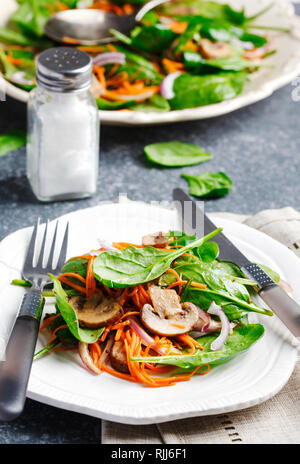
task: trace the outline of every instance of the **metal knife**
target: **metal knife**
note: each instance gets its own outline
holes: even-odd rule
[[[258,294],[293,334],[296,337],[300,337],[300,306],[269,277],[257,264],[250,262],[246,256],[221,232],[212,239],[215,242],[219,245],[220,252],[218,258],[221,261],[228,261],[238,265],[246,277],[257,282],[259,289]],[[217,228],[214,224],[201,209],[197,206],[195,201],[181,189],[177,188],[173,190],[173,198],[176,208],[181,215],[182,220],[187,221],[187,226],[191,231],[192,223],[188,223],[192,218],[183,216],[184,206],[184,202],[192,202],[194,212],[203,216],[204,228],[204,236]]]

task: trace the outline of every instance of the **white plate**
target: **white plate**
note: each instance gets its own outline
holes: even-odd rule
[[[258,72],[251,75],[250,81],[246,83],[243,93],[234,99],[215,104],[194,108],[163,113],[147,113],[131,111],[126,112],[118,111],[99,111],[102,123],[113,125],[150,125],[182,121],[204,119],[222,115],[233,111],[268,97],[276,90],[289,83],[300,74],[300,18],[294,14],[294,8],[290,0],[275,0],[273,8],[257,20],[257,24],[269,25],[283,27],[292,28],[292,34],[270,32],[276,53],[264,61],[267,65]],[[271,3],[270,0],[220,0],[224,3],[230,3],[235,9],[241,9],[245,4],[247,14],[252,15]],[[4,25],[17,6],[17,0],[2,0],[0,12],[0,25]],[[3,85],[7,94],[13,98],[24,102],[28,100],[29,93],[5,81]]]
[[[28,397],[50,405],[122,423],[138,424],[159,423],[181,418],[221,413],[249,407],[262,402],[276,394],[288,380],[293,370],[297,357],[296,340],[288,332],[276,317],[259,316],[252,314],[252,322],[260,321],[265,327],[265,334],[254,346],[228,363],[213,369],[208,375],[195,377],[191,381],[179,383],[175,386],[153,389],[121,380],[104,373],[96,377],[82,367],[77,352],[58,352],[34,362],[29,384]],[[175,229],[179,227],[176,211],[160,206],[134,202],[121,204],[111,203],[79,211],[67,215],[62,218],[70,221],[70,237],[68,257],[77,255],[99,246],[97,239],[140,242],[142,235],[159,230]],[[300,302],[300,289],[298,283],[300,272],[300,262],[293,253],[281,244],[264,234],[240,224],[218,218],[214,220],[241,249],[254,261],[268,265],[280,273],[282,277],[292,285],[295,290],[294,298]],[[0,245],[0,298],[2,302],[1,322],[8,330],[12,326],[22,294],[24,290],[10,285],[11,279],[20,277],[18,270],[22,265],[31,230],[27,228],[18,231],[5,238]],[[53,311],[53,305],[48,304],[44,311]],[[38,348],[42,347],[42,337],[39,337]]]

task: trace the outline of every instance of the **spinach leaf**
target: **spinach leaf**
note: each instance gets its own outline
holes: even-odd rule
[[[187,180],[189,184],[189,193],[192,195],[203,198],[216,198],[221,197],[227,195],[230,191],[232,187],[232,182],[230,178],[223,172],[214,173],[208,171],[196,176],[185,174],[180,175]]]
[[[34,82],[35,78],[35,61],[22,58],[21,63],[18,67],[11,64],[7,59],[6,55],[4,51],[0,49],[0,64],[3,71],[4,77],[19,87],[23,88],[26,90],[30,90],[35,87],[35,84],[20,84],[11,79],[16,72],[23,72],[25,78]]]
[[[131,34],[131,46],[138,50],[143,50],[147,52],[156,54],[161,52],[170,46],[176,35],[168,26],[161,24],[156,24],[149,26],[145,26],[132,31]]]
[[[80,341],[87,343],[95,343],[104,331],[104,327],[100,329],[94,329],[80,328],[76,313],[72,306],[68,302],[67,294],[63,289],[59,280],[51,274],[49,274],[53,282],[53,286],[56,298],[57,306],[70,331],[74,337]]]
[[[195,18],[190,21],[187,28],[184,33],[179,36],[178,42],[174,50],[174,54],[175,56],[183,50],[185,46],[195,35],[200,29],[201,25],[198,20],[196,16]]]
[[[198,350],[193,354],[189,355],[175,355],[148,357],[132,357],[131,360],[137,362],[149,362],[170,365],[174,365],[185,369],[194,368],[203,364],[208,364],[212,366],[216,366],[229,361],[238,354],[243,352],[249,348],[264,335],[264,327],[260,324],[247,324],[249,325],[235,329],[232,334],[230,334],[223,348],[218,351],[211,351],[210,347],[212,342],[217,338],[218,334],[204,336],[198,340],[204,348],[204,351]]]
[[[219,71],[217,70],[228,71],[241,71],[249,68],[254,66],[249,61],[235,55],[230,57],[206,60],[199,53],[189,51],[185,51],[183,55],[183,59],[186,67],[189,71],[193,71],[199,73],[214,73]]]
[[[244,25],[252,21],[266,12],[273,6],[273,2],[264,8],[251,17],[247,17],[245,13],[245,9],[237,10],[233,9],[229,4],[223,4],[211,1],[187,0],[180,0],[164,7],[163,12],[166,14],[170,14],[176,17],[177,16],[188,20],[196,15],[200,16],[204,19],[209,19],[222,21],[237,25]]]
[[[23,0],[20,4],[19,8],[15,12],[11,17],[11,21],[26,33],[32,34],[34,36],[41,37],[44,33],[44,27],[47,21],[50,17],[52,13],[51,9],[55,11],[56,4],[56,0]],[[77,0],[62,0],[62,3],[66,5],[71,8],[76,7]]]
[[[134,100],[126,102],[123,102],[109,101],[99,97],[95,99],[97,100],[96,101],[97,105],[100,110],[116,110],[130,107],[135,104],[135,101]]]
[[[83,277],[86,277],[88,260],[83,258],[75,258],[67,261],[64,265],[61,270],[61,273],[74,273],[78,274]]]
[[[47,39],[41,38],[37,39],[23,32],[3,27],[0,27],[0,41],[4,43],[20,45],[27,46],[32,46],[36,47],[43,48],[51,47],[52,42]]]
[[[249,292],[246,286],[253,286],[256,282],[230,274],[227,269],[222,267],[219,262],[205,262],[201,260],[186,262],[180,257],[176,262],[174,268],[183,280],[196,282],[206,284],[207,288],[202,290],[191,286],[188,290],[184,300],[192,302],[206,311],[213,300],[222,307],[230,320],[242,318],[246,311],[261,312],[265,314],[271,315],[271,312],[258,306],[252,302]],[[172,273],[166,273],[159,278],[159,285],[164,286],[168,286],[176,280]],[[192,251],[201,256],[201,247]],[[207,245],[215,242],[207,242],[203,245]]]
[[[210,242],[206,242],[199,247],[194,249],[193,251],[196,256],[203,262],[208,263],[214,262],[216,259],[219,253],[219,247],[217,243],[212,241],[208,241]]]
[[[130,246],[118,252],[110,251],[104,252],[97,256],[93,264],[93,269],[95,277],[101,282],[111,288],[126,287],[137,285],[141,283],[148,282],[158,277],[166,271],[170,267],[172,262],[178,257],[187,251],[197,247],[219,233],[221,229],[216,230],[202,238],[197,240],[178,250],[167,251],[163,251],[153,247],[148,246],[143,248],[137,248]]]
[[[163,112],[170,111],[170,106],[167,100],[159,94],[156,94],[151,97],[145,102],[137,104],[131,108],[135,111],[152,112]]]
[[[182,74],[175,79],[173,89],[175,95],[169,102],[172,109],[176,110],[212,104],[236,97],[241,93],[247,76],[246,72],[240,71],[242,72],[231,72],[198,76],[187,74]]]
[[[166,235],[167,237],[172,238],[174,237],[175,238],[172,242],[172,246],[178,246],[176,245],[185,246],[190,243],[191,243],[196,240],[197,237],[194,235],[189,235],[185,233],[182,231],[169,231]]]
[[[9,133],[0,135],[0,157],[5,155],[6,154],[15,150],[26,144],[26,140],[27,136],[25,132],[21,131],[12,131]]]
[[[11,21],[27,33],[32,34],[39,37],[43,35],[44,31],[44,26],[48,19],[50,18],[51,14],[49,7],[53,1],[49,0],[24,0],[19,7],[11,17]]]
[[[206,152],[199,146],[187,143],[176,141],[155,143],[145,146],[144,151],[148,159],[153,162],[160,165],[172,167],[194,165],[206,161],[212,158],[211,154]]]
[[[227,316],[230,320],[237,319],[243,316],[246,311],[254,312],[266,315],[272,316],[273,314],[269,309],[262,308],[255,304],[249,299],[250,303],[226,292],[221,290],[213,290],[209,288],[201,289],[190,287],[188,291],[186,296],[186,300],[195,304],[205,310],[209,310],[208,309],[212,301],[213,301],[218,305],[222,307]],[[234,314],[231,313],[234,308]]]
[[[237,39],[241,41],[251,42],[255,48],[261,47],[267,43],[267,39],[263,36],[251,33],[249,33],[242,28],[230,25],[223,22],[214,21],[209,23],[204,24],[201,28],[201,37],[207,38],[213,41],[229,42],[230,43]]]

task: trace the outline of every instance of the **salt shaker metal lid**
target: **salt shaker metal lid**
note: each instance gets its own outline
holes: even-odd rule
[[[47,49],[38,56],[37,63],[37,74],[36,78],[37,84],[49,90],[57,92],[75,92],[88,89],[91,85],[92,81],[92,76],[93,62],[91,57],[85,52],[73,47],[57,47],[55,48]]]

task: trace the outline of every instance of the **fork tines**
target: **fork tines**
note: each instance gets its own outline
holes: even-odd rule
[[[33,230],[25,260],[23,271],[24,273],[32,271],[46,273],[51,272],[55,273],[59,272],[65,262],[67,250],[69,227],[69,223],[67,222],[64,233],[56,265],[53,263],[55,251],[57,246],[58,225],[59,221],[56,221],[55,229],[47,262],[44,267],[43,264],[45,257],[45,252],[46,244],[50,241],[48,232],[49,220],[47,220],[40,250],[35,265],[34,262],[34,258],[40,224],[40,218],[38,218]]]

